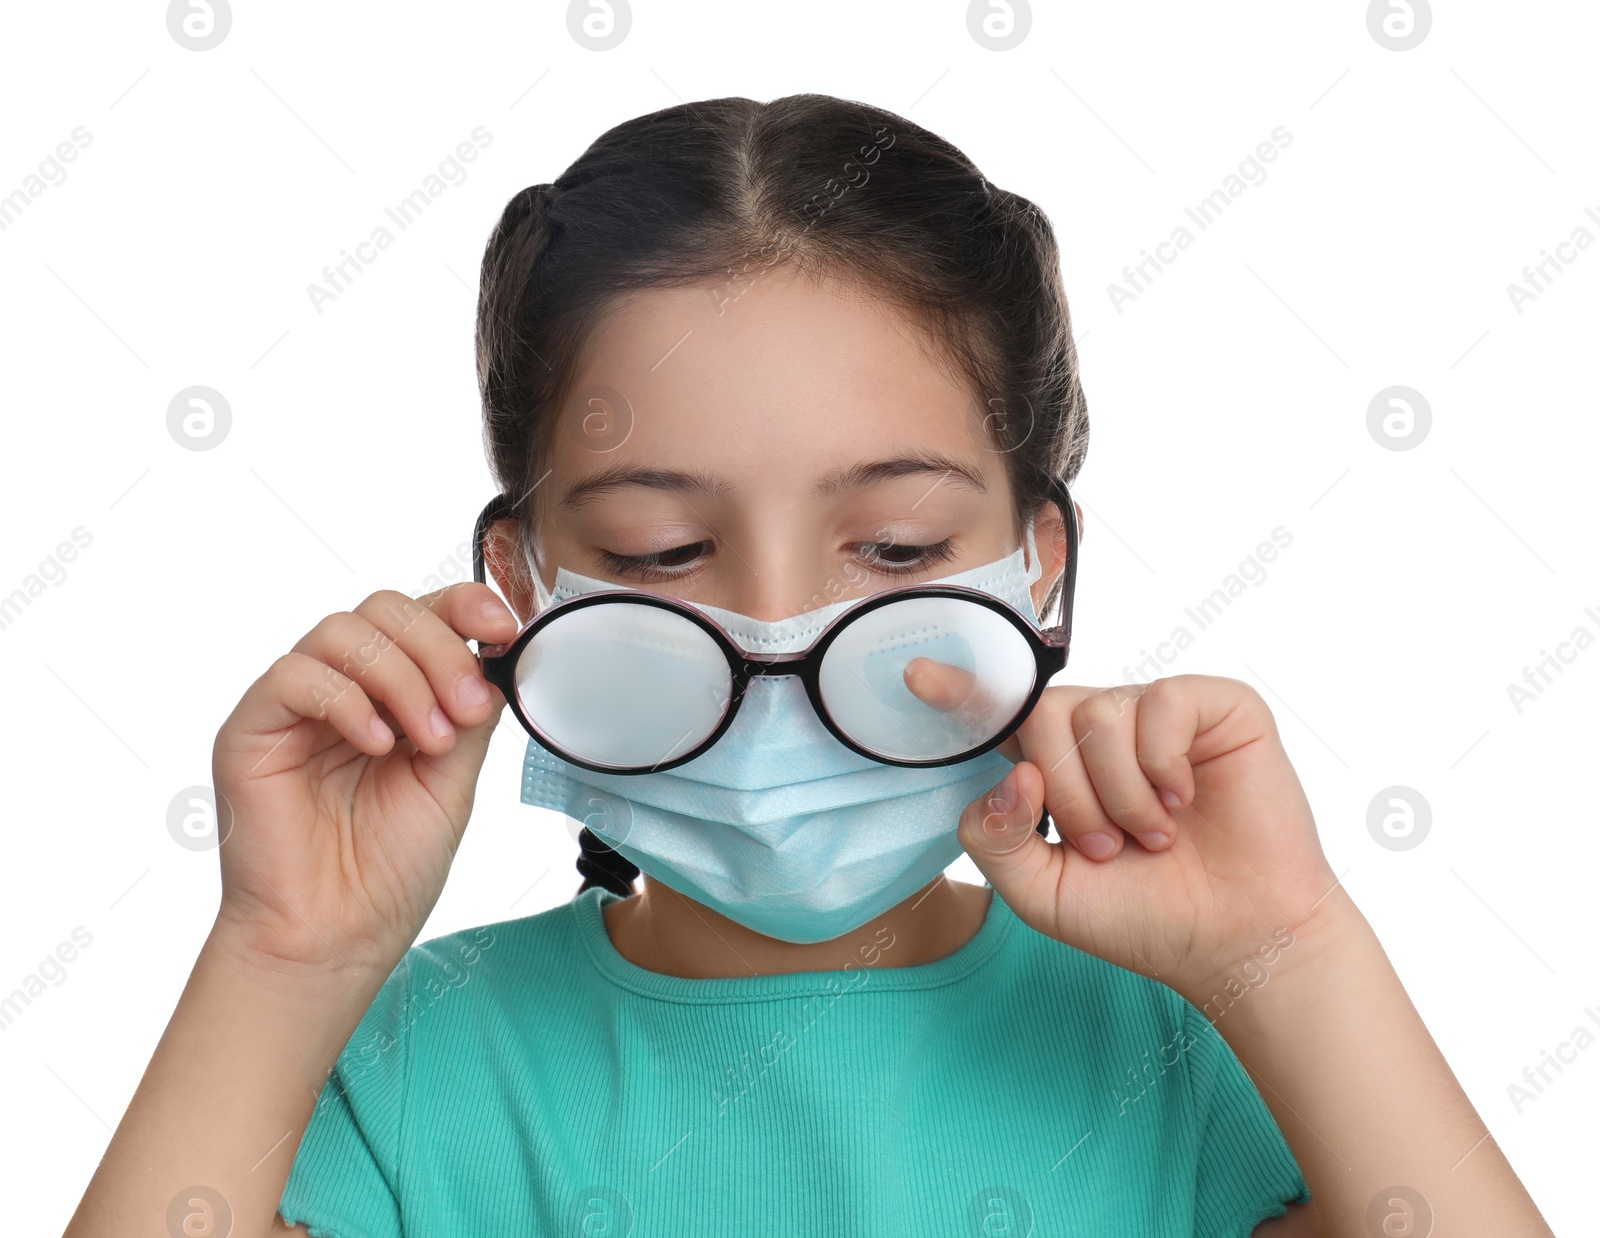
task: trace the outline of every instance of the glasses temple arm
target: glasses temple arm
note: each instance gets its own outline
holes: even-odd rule
[[[483,546],[489,526],[496,520],[510,516],[514,506],[509,495],[499,494],[489,501],[476,519],[473,536],[473,578],[476,583],[487,584]],[[479,657],[493,657],[503,652],[507,646],[503,643],[489,643],[474,641]]]
[[[1048,645],[1066,650],[1070,647],[1077,565],[1079,556],[1080,531],[1074,503],[1067,485],[1058,479],[1052,479],[1053,497],[1062,511],[1067,532],[1067,560],[1061,586],[1060,609],[1060,624],[1041,630],[1041,636]]]
[[[483,550],[483,544],[489,525],[496,520],[510,516],[513,505],[508,495],[500,494],[491,499],[482,510],[476,520],[473,535],[473,578],[476,583],[487,583]]]

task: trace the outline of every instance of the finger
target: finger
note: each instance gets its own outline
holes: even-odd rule
[[[1266,736],[1277,737],[1276,725],[1268,707],[1251,685],[1231,677],[1184,674],[1153,681],[1141,698],[1138,745],[1139,761],[1153,785],[1176,796],[1176,805],[1163,798],[1170,808],[1190,804],[1196,791],[1195,769]]]
[[[982,852],[987,859],[996,860],[1004,857],[1008,872],[1015,872],[1017,864],[1029,858],[1022,853],[1033,850],[1030,837],[1048,847],[1052,845],[1036,831],[1043,812],[1044,780],[1034,765],[1024,762],[1013,766],[994,788],[967,806],[958,822],[958,833],[965,848]]]
[[[469,632],[477,639],[505,638],[513,634],[517,625],[513,615],[486,585],[471,584],[470,588],[459,584],[416,599],[394,590],[377,591],[360,604],[355,610],[386,634],[425,675],[440,706],[453,722],[462,726],[478,725],[491,713],[496,692],[483,678],[476,655],[464,643]]]
[[[501,713],[506,703],[497,691],[491,712],[481,723],[459,729],[457,741],[449,751],[440,754],[420,753],[412,760],[413,772],[453,820],[464,823],[469,817],[476,790],[477,779]]]
[[[1219,718],[1227,712],[1218,701],[1205,708],[1212,686],[1234,682],[1201,676],[1177,676],[1153,681],[1140,699],[1137,712],[1136,753],[1139,764],[1169,813],[1192,801],[1195,789],[1191,750],[1202,728],[1201,719],[1203,712]]]
[[[311,655],[290,651],[279,658],[248,688],[219,733],[219,737],[236,734],[274,740],[268,752],[280,759],[272,769],[252,769],[257,776],[301,763],[307,755],[286,742],[282,733],[308,719],[323,722],[359,751],[376,756],[389,751],[397,736],[379,717],[376,708],[359,684]],[[308,731],[304,743],[309,746],[315,733]]]
[[[1042,796],[1061,837],[1089,859],[1101,861],[1118,856],[1124,844],[1124,834],[1105,812],[1085,765],[1081,740],[1072,728],[1072,714],[1079,703],[1100,693],[1096,688],[1062,686],[1046,689],[1039,703],[1011,739],[1020,747],[1020,759],[1037,767],[1043,781]]]
[[[442,752],[429,748],[422,751],[413,769],[434,796],[458,820],[466,820],[474,797],[477,777],[506,701],[498,689],[482,678],[480,661],[464,640],[479,640],[481,651],[511,640],[521,626],[515,615],[486,583],[464,582],[412,599],[399,592],[375,594],[366,603],[401,651],[421,669],[435,695],[458,728],[449,746]]]
[[[1085,766],[1105,815],[1123,830],[1137,837],[1144,846],[1153,851],[1169,844],[1176,833],[1176,823],[1138,761],[1135,740],[1141,697],[1147,685],[1119,685],[1086,698],[1073,709],[1071,719]]]
[[[294,651],[316,658],[359,683],[370,698],[386,707],[405,735],[423,752],[444,753],[455,744],[455,728],[441,707],[428,678],[393,638],[365,617],[348,611],[326,616],[293,647]]]
[[[949,712],[968,704],[978,686],[975,674],[957,666],[939,662],[927,656],[917,656],[908,662],[903,673],[904,681],[911,692],[927,705],[942,712]]]
[[[1024,751],[1031,733],[1053,730],[1053,721],[1058,711],[1069,710],[1082,699],[1103,689],[1096,687],[1073,685],[1055,685],[1046,687],[1032,709],[1008,738],[996,749],[1014,762],[1032,758]],[[1039,766],[1049,780],[1048,763]],[[1068,738],[1067,747],[1076,741]]]
[[[1053,894],[1066,853],[1063,847],[1049,842],[1035,830],[1041,813],[1045,781],[1037,768],[1027,761],[1015,765],[991,792],[968,805],[958,822],[957,839],[997,894],[1028,923],[1041,924],[1046,913],[1053,915]]]
[[[520,625],[514,613],[489,585],[478,582],[462,582],[419,596],[416,600],[426,605],[464,639],[492,642],[508,640],[515,635]]]
[[[980,680],[976,674],[961,667],[937,661],[924,655],[911,659],[903,673],[904,683],[920,701],[941,712],[953,715],[976,730],[989,726],[997,727],[1011,721],[1010,716],[996,717],[998,710],[993,686]]]

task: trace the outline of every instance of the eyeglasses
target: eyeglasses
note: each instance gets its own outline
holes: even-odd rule
[[[1039,630],[1021,611],[987,592],[957,585],[906,585],[870,594],[831,621],[804,652],[747,653],[721,624],[684,601],[631,589],[597,591],[566,598],[543,609],[507,644],[478,643],[483,676],[500,689],[518,720],[538,743],[572,765],[599,772],[638,773],[671,769],[705,753],[731,725],[754,678],[797,675],[820,721],[850,750],[885,764],[910,767],[944,766],[971,759],[1004,742],[1026,718],[1068,657],[1079,531],[1070,494],[1058,480],[1051,486],[1070,533],[1059,625]],[[474,531],[474,580],[485,583],[483,540],[489,524],[515,511],[509,496],[499,495],[482,510]]]

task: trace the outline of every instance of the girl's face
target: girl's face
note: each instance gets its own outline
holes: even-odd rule
[[[1004,557],[1018,546],[1005,458],[989,438],[979,400],[929,357],[930,341],[897,311],[839,282],[817,283],[786,264],[770,268],[745,285],[709,283],[634,293],[609,313],[594,336],[559,419],[544,477],[536,480],[534,557],[546,587],[553,587],[557,568],[775,621],[845,598],[945,576]],[[1033,590],[1036,611],[1063,565],[1065,531],[1060,512],[1049,502],[1036,512],[1035,536],[1044,569]],[[513,575],[509,596],[524,621],[537,609],[528,582]],[[516,564],[512,543],[500,542],[492,558]]]

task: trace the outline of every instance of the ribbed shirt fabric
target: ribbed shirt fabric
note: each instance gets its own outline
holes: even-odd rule
[[[995,894],[979,933],[949,957],[897,967],[890,933],[834,970],[698,980],[650,972],[625,959],[608,939],[601,908],[618,896],[593,887],[567,903],[528,917],[445,935],[413,946],[391,974],[345,1048],[318,1101],[280,1202],[280,1213],[320,1238],[532,1238],[718,1238],[725,1236],[1044,1238],[1048,1236],[1241,1238],[1310,1191],[1272,1115],[1233,1052],[1201,1011],[1165,986],[1035,932]]]

